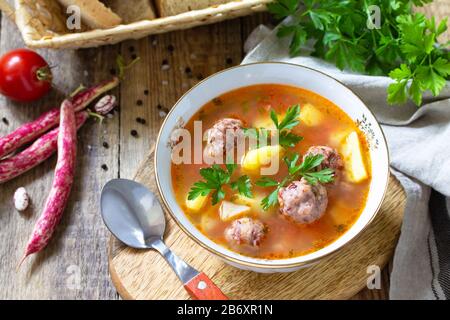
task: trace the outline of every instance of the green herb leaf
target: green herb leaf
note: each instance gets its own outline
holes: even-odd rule
[[[298,105],[293,105],[287,109],[287,111],[284,117],[280,122],[279,117],[276,112],[272,108],[270,111],[270,117],[278,131],[278,144],[286,148],[293,147],[304,138],[289,131],[299,124],[300,106]],[[244,128],[244,134],[249,137],[258,140],[257,148],[259,145],[261,141],[267,142],[270,132],[270,130],[263,128]]]
[[[421,6],[433,0],[376,0],[371,2],[351,0],[332,0],[328,1],[306,0],[299,1],[289,0],[278,0],[268,5],[269,9],[278,20],[291,16],[289,22],[280,26],[277,33],[279,37],[291,37],[289,48],[291,55],[299,55],[305,42],[310,39],[314,40],[314,50],[310,55],[334,62],[338,68],[374,75],[389,75],[396,81],[387,88],[388,103],[401,104],[410,99],[420,106],[423,93],[429,89],[435,97],[442,91],[446,80],[450,80],[450,69],[448,49],[450,48],[450,42],[439,43],[438,39],[447,29],[447,17],[439,22],[433,17],[428,19],[423,13],[413,13],[413,6]],[[369,4],[378,6],[381,11],[380,25],[372,29],[367,26]]]
[[[316,185],[318,183],[329,183],[333,181],[334,179],[334,172],[333,170],[329,168],[325,168],[325,169],[316,172],[312,171],[302,173],[304,179],[305,178],[308,182],[308,183],[312,185]]]
[[[300,156],[296,153],[294,153],[291,157],[287,156],[283,158],[283,160],[286,164],[288,168],[288,171],[290,175],[294,175],[300,168],[300,166],[297,166],[297,162]]]
[[[227,162],[226,167],[228,171],[229,176],[231,176],[237,167],[237,164],[233,163],[228,163]]]
[[[265,187],[278,186],[278,182],[270,178],[266,177],[263,177],[261,178],[254,183],[258,186]]]
[[[279,145],[280,145],[286,148],[295,147],[296,144],[303,140],[303,137],[302,137],[291,132],[288,132],[284,131],[280,133],[279,138]]]
[[[218,203],[222,200],[224,199],[225,195],[224,190],[223,192],[222,188],[220,188],[216,190],[212,193],[212,205],[216,205]]]
[[[205,196],[212,193],[212,197],[211,198],[213,206],[225,197],[225,193],[222,188],[222,187],[230,182],[230,178],[237,166],[236,164],[226,164],[226,171],[220,165],[215,164],[210,167],[200,169],[200,174],[205,181],[199,181],[194,183],[190,190],[188,194],[188,199],[193,200],[201,195]]]
[[[263,210],[267,210],[278,203],[278,194],[279,188],[277,188],[266,197],[262,199],[261,204],[261,208],[262,206]]]
[[[272,109],[270,112],[270,117],[273,122],[274,123],[276,128],[279,129],[278,117],[275,111]]]
[[[433,66],[427,65],[429,66],[420,66],[416,68],[417,78],[421,83],[420,87],[426,90],[430,90],[434,96],[437,96],[445,85],[446,79],[434,70]]]
[[[264,128],[244,128],[243,131],[245,136],[255,140],[256,142],[256,148],[260,148],[260,143],[262,142],[266,143],[268,140],[269,132],[270,131]]]
[[[303,173],[305,173],[313,170],[320,166],[323,160],[324,160],[324,156],[320,154],[316,154],[318,155],[309,155],[305,157],[301,165],[300,166],[300,171]]]
[[[191,200],[195,199],[196,198],[201,195],[204,196],[208,195],[211,191],[210,185],[208,183],[201,181],[194,183],[193,188],[192,186],[188,194],[188,199]]]
[[[280,0],[278,1],[273,3],[269,3],[267,4],[267,8],[277,19],[281,19],[296,12],[299,2],[296,0]]]
[[[393,104],[396,103],[404,103],[407,101],[407,97],[406,88],[407,83],[406,81],[403,81],[399,82],[391,83],[388,87],[387,91],[388,95],[387,99],[389,103]]]
[[[389,76],[393,79],[398,80],[409,79],[411,76],[411,71],[407,65],[405,64],[401,64],[400,67],[393,70],[389,73]]]
[[[250,178],[246,175],[239,177],[237,181],[231,183],[231,186],[233,190],[237,190],[239,194],[249,198],[253,198],[253,195],[251,189],[252,185],[251,184]]]
[[[422,95],[420,89],[420,85],[419,81],[415,80],[411,83],[409,90],[409,95],[416,105],[421,105],[422,101]]]
[[[300,107],[299,105],[295,105],[288,108],[284,118],[283,119],[280,123],[278,123],[278,119],[275,112],[271,109],[271,117],[274,122],[274,123],[279,130],[289,130],[298,125],[299,123],[298,116],[299,118],[300,112]],[[273,117],[273,114],[276,120],[276,122],[272,116]]]
[[[440,57],[433,62],[433,69],[435,70],[443,76],[449,76],[450,74],[450,63],[447,59]]]

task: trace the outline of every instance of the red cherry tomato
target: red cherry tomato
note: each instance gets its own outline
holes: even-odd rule
[[[26,49],[17,49],[7,53],[0,58],[0,93],[15,101],[27,102],[36,100],[48,93],[51,88],[51,84],[52,76],[50,68],[46,61],[40,55],[33,51]]]

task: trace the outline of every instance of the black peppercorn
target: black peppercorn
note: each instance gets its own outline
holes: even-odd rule
[[[141,124],[145,124],[146,122],[146,120],[142,118],[138,117],[136,118],[136,122],[137,122]]]

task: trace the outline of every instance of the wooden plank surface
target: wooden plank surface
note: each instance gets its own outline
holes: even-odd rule
[[[31,258],[16,273],[16,266],[45,200],[52,178],[55,158],[15,180],[0,186],[0,242],[0,299],[14,298],[41,299],[114,299],[119,297],[109,278],[107,262],[107,244],[109,235],[101,220],[99,210],[99,199],[100,191],[105,182],[112,178],[121,177],[129,178],[133,176],[140,161],[144,159],[150,145],[154,140],[165,113],[182,94],[200,79],[225,68],[239,63],[243,56],[242,45],[250,31],[260,23],[270,22],[267,14],[253,16],[189,30],[169,33],[136,41],[128,41],[121,44],[94,49],[74,51],[39,51],[54,67],[56,91],[43,100],[31,105],[16,104],[0,96],[0,118],[7,117],[9,124],[0,122],[0,135],[4,135],[20,124],[35,118],[42,112],[60,103],[64,95],[72,91],[81,83],[92,84],[108,77],[117,54],[122,53],[127,59],[139,54],[142,62],[127,74],[127,78],[115,92],[120,101],[120,109],[116,116],[100,125],[92,120],[80,131],[77,162],[77,177],[69,205],[53,239],[43,253]],[[19,33],[14,25],[4,17],[1,18],[0,53],[23,46]],[[15,189],[21,186],[26,187],[32,199],[32,207],[21,215],[13,209],[12,198]],[[355,297],[363,299],[387,299],[389,269],[384,269],[382,290],[365,290]],[[450,7],[447,0],[439,0],[432,6],[427,6],[425,12],[441,17],[448,16]],[[137,116],[146,119],[146,125],[136,123]],[[132,129],[139,133],[136,138],[130,135]],[[109,146],[108,150],[101,146],[105,140]],[[107,164],[107,171],[100,169],[102,164]],[[168,67],[162,67],[167,61]]]
[[[55,157],[17,179],[0,186],[0,220],[1,230],[0,235],[1,247],[0,298],[60,299],[76,299],[117,298],[116,291],[110,283],[106,261],[107,257],[105,250],[108,238],[97,209],[101,187],[110,179],[117,177],[119,144],[119,119],[113,119],[100,126],[91,119],[79,133],[77,164],[77,176],[67,209],[49,245],[42,253],[30,258],[17,273],[16,268],[37,218],[41,211],[52,181]],[[64,95],[71,92],[81,83],[91,84],[110,76],[108,71],[113,63],[118,51],[118,47],[103,47],[105,48],[77,51],[39,51],[53,67],[55,88],[54,92],[37,103],[26,105],[14,103],[0,96],[0,117],[8,119],[9,124],[0,123],[0,136],[23,123],[33,119],[51,107],[59,106]],[[2,18],[0,50],[2,54],[10,49],[23,47],[23,42],[15,26],[8,19]],[[31,196],[32,205],[27,212],[20,214],[14,209],[12,201],[14,191],[23,185]],[[106,136],[112,148],[106,150],[101,148],[101,138]],[[104,162],[108,163],[110,170],[106,172],[99,169]]]

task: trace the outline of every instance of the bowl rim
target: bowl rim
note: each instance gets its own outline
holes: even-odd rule
[[[333,255],[361,236],[361,235],[373,221],[378,214],[387,192],[390,174],[390,156],[387,141],[383,130],[375,115],[357,93],[339,80],[319,70],[306,66],[294,63],[274,61],[262,61],[237,65],[219,71],[210,75],[197,83],[188,90],[175,102],[163,121],[159,130],[155,144],[154,161],[154,166],[155,178],[159,194],[162,200],[164,207],[181,230],[192,240],[210,253],[214,254],[227,261],[240,265],[252,268],[269,269],[273,270],[291,268],[306,266]],[[358,233],[335,249],[315,258],[309,260],[282,264],[282,263],[274,265],[264,263],[264,258],[257,262],[251,262],[232,257],[216,250],[210,247],[191,233],[188,228],[181,223],[171,209],[161,187],[157,168],[158,166],[158,153],[162,131],[171,115],[183,99],[187,96],[196,88],[211,78],[228,71],[253,65],[262,65],[270,64],[274,65],[279,64],[286,65],[302,69],[303,68],[320,74],[333,80],[349,90],[363,105],[368,113],[372,115],[375,120],[375,124],[381,133],[383,143],[386,150],[386,157],[387,161],[386,172],[382,175],[387,176],[382,195],[376,209],[370,218]],[[267,261],[282,261],[286,259],[271,259]],[[224,248],[226,252],[231,250]],[[242,254],[236,253],[240,256]]]

